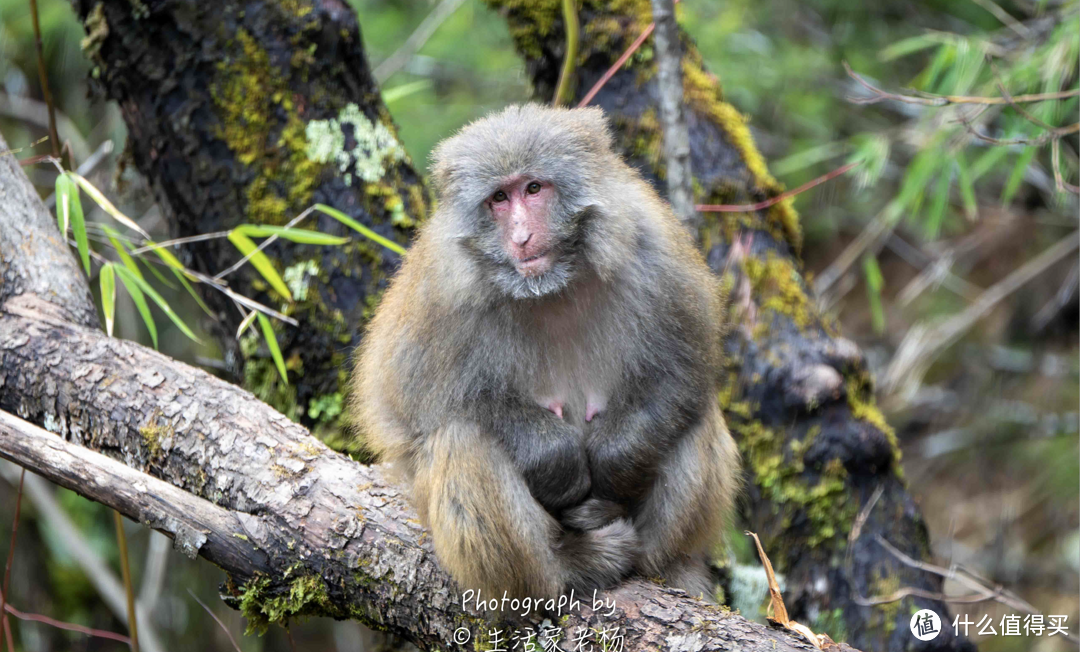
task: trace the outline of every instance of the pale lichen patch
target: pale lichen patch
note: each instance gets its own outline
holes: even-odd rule
[[[313,120],[306,125],[307,153],[309,159],[322,163],[334,163],[342,174],[346,184],[351,186],[354,176],[368,183],[375,183],[384,176],[386,165],[406,160],[406,153],[394,134],[386,125],[380,122],[374,123],[366,117],[355,103],[350,103],[340,111],[338,117],[325,120]],[[354,145],[346,150],[349,134]],[[347,126],[352,134],[346,133]]]

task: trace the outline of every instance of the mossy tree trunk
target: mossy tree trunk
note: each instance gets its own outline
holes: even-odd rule
[[[972,649],[970,642],[953,638],[949,627],[934,641],[920,643],[909,632],[910,615],[919,608],[932,608],[949,621],[944,603],[914,597],[874,607],[859,605],[856,597],[883,597],[904,586],[940,593],[941,579],[903,565],[876,542],[879,536],[917,560],[930,555],[927,531],[915,501],[905,488],[896,437],[875,406],[871,380],[858,347],[838,334],[837,327],[817,311],[802,274],[800,222],[789,199],[763,211],[706,215],[699,236],[709,262],[731,287],[732,322],[721,402],[743,454],[747,478],[743,514],[746,526],[759,533],[778,571],[786,575],[788,609],[794,619],[857,647],[882,651]],[[756,148],[745,117],[724,100],[718,79],[707,71],[693,41],[683,35],[683,81],[697,204],[753,204],[783,192]],[[665,188],[655,62],[644,47],[603,88],[590,104],[604,108],[616,129],[618,143],[632,164],[661,189]],[[583,96],[652,20],[649,0],[584,1],[579,8],[580,34],[576,71],[576,99]],[[560,1],[486,0],[506,17],[539,101],[551,101],[566,45]],[[854,543],[847,541],[858,516],[880,487],[881,493]]]
[[[84,49],[94,64],[98,87],[119,104],[130,132],[128,149],[139,170],[148,177],[175,236],[189,236],[225,230],[243,223],[283,225],[316,202],[330,205],[389,239],[406,244],[414,224],[426,216],[428,193],[397,140],[394,126],[369,69],[355,13],[340,3],[291,0],[280,2],[229,0],[207,3],[78,0],[73,4],[87,27]],[[350,353],[360,339],[361,327],[397,262],[397,255],[318,212],[296,226],[352,237],[352,242],[339,248],[298,245],[279,240],[265,251],[291,290],[292,303],[268,286],[249,264],[226,278],[232,288],[298,319],[299,328],[276,322],[277,335],[288,369],[289,385],[282,382],[256,327],[238,342],[234,336],[242,315],[220,292],[203,292],[214,313],[211,326],[233,379],[293,419],[303,422],[330,443],[347,444],[342,420]],[[184,262],[212,275],[227,269],[241,257],[226,239],[183,245]]]

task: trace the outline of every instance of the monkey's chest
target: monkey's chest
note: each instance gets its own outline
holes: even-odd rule
[[[582,428],[607,409],[610,398],[615,392],[625,364],[624,353],[619,347],[603,342],[565,342],[551,342],[530,380],[530,392],[536,402],[571,424]]]

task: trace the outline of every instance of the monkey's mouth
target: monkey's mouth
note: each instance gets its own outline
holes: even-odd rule
[[[526,277],[533,277],[542,275],[551,269],[553,262],[552,250],[548,249],[540,253],[514,262],[519,273]]]

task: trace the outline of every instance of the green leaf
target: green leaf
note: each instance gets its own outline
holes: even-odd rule
[[[933,198],[927,216],[925,227],[925,235],[928,240],[933,240],[937,238],[948,206],[951,184],[950,166],[945,166],[943,170],[939,173]]]
[[[271,322],[263,313],[257,311],[257,317],[261,327],[263,335],[282,380],[288,385],[287,372],[282,354],[279,347]]]
[[[114,263],[111,262],[104,265],[99,272],[99,280],[101,296],[102,308],[105,320],[106,330],[109,337],[112,337],[115,317],[115,303],[116,295],[115,276],[113,268]]]
[[[971,179],[973,183],[978,181],[981,177],[992,169],[1007,156],[1010,150],[1006,147],[989,147],[987,152],[982,155],[971,165],[970,172]]]
[[[237,330],[236,337],[238,340],[242,335],[248,329],[259,313],[257,310],[252,310],[242,321]]]
[[[881,291],[884,285],[884,279],[876,258],[873,254],[866,254],[863,259],[867,290],[873,329],[879,335],[884,333],[885,327],[884,315],[881,298]]]
[[[1019,155],[1010,175],[1003,190],[1001,200],[1003,205],[1009,204],[1018,190],[1023,180],[1026,171],[1036,153],[1037,148],[1033,147],[1027,147]]]
[[[333,246],[347,243],[350,239],[307,229],[289,228],[263,225],[245,224],[239,226],[234,229],[249,237],[258,238],[270,237],[275,235],[284,239],[301,244],[307,244]]]
[[[67,231],[70,223],[70,216],[72,197],[78,197],[78,189],[66,174],[61,174],[57,176],[55,183],[56,209],[58,227],[62,236],[66,238]]]
[[[967,218],[972,220],[976,218],[978,213],[978,207],[974,189],[974,184],[970,174],[966,160],[962,152],[957,152],[956,159],[958,185]]]
[[[201,309],[209,316],[213,317],[215,315],[212,311],[205,303],[196,291],[192,287],[183,274],[179,270],[171,269],[173,273],[187,291],[194,299]]]
[[[72,179],[107,213],[120,223],[137,232],[144,236],[147,240],[150,238],[149,234],[140,227],[135,222],[120,211],[95,187],[84,178],[76,173],[72,172],[68,172]]]
[[[137,281],[142,280],[142,276],[137,276],[130,270],[126,268],[121,268],[117,270],[120,279],[131,297],[149,332],[155,349],[158,347],[157,331],[155,322],[144,295]],[[131,279],[132,278],[137,280],[129,280],[129,274]]]
[[[121,279],[131,281],[138,285],[141,290],[152,299],[155,303],[185,335],[197,343],[202,343],[184,322],[173,310],[169,304],[144,280],[139,278],[125,268],[119,267],[115,270],[121,275]]]
[[[64,185],[68,186],[65,190],[67,196],[64,203],[68,210],[65,213],[64,220],[69,222],[74,235],[79,255],[88,276],[91,271],[91,267],[87,234],[84,215],[79,197],[78,188],[68,179]],[[57,179],[57,188],[61,186],[60,178],[65,178],[71,173],[66,173]],[[61,197],[58,193],[58,202]]]
[[[400,255],[405,255],[405,249],[400,245],[376,233],[338,210],[323,204],[316,204],[314,208],[348,226],[361,234]]]
[[[254,242],[240,231],[234,229],[229,233],[228,238],[243,256],[248,257],[249,261],[277,293],[291,302],[293,298],[288,288],[266,255],[258,249]]]
[[[878,58],[882,61],[890,61],[922,50],[936,45],[940,43],[940,38],[930,34],[925,34],[900,40],[881,50]]]
[[[400,85],[393,88],[384,90],[382,94],[384,104],[389,105],[411,95],[429,88],[433,85],[431,79],[424,79]]]
[[[140,269],[135,261],[129,253],[126,245],[121,241],[118,233],[106,225],[101,225],[109,240],[121,261],[126,267],[140,278],[144,278]]]

